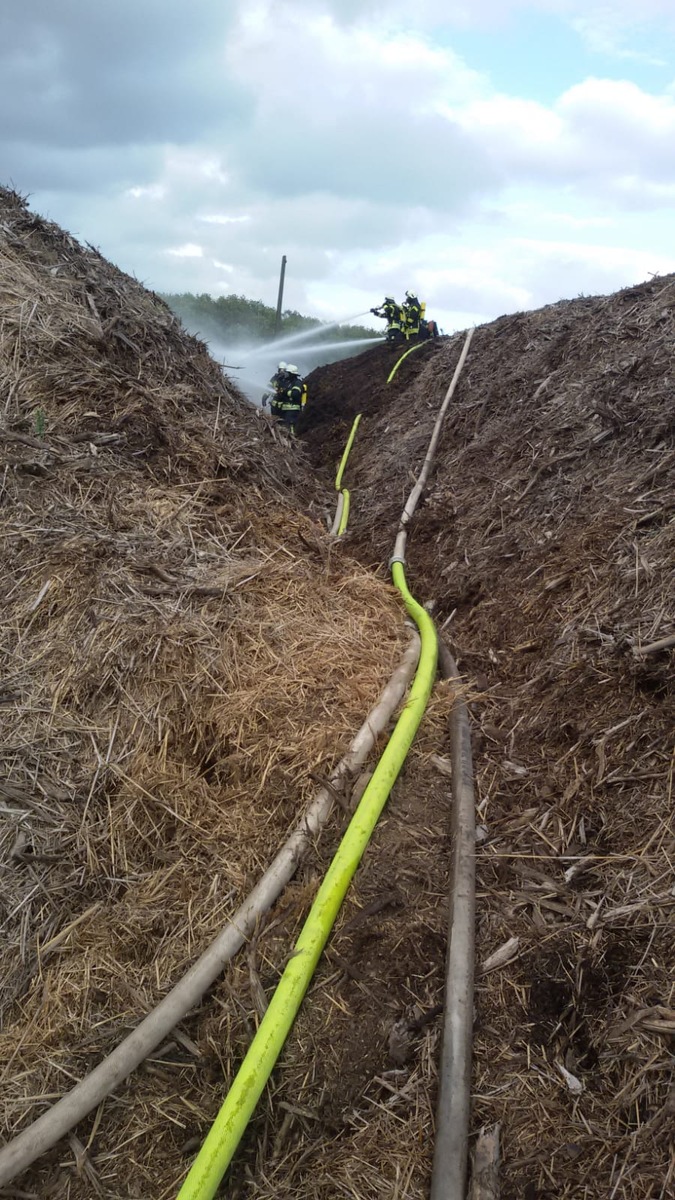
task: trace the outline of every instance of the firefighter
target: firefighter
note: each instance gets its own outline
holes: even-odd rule
[[[268,386],[272,389],[271,392],[267,391],[262,395],[262,406],[266,407],[269,400],[270,403],[270,411],[273,416],[281,416],[278,401],[278,396],[281,389],[282,392],[289,381],[287,373],[288,369],[287,363],[283,361],[279,363],[275,372],[271,377]]]
[[[423,311],[420,322],[420,337],[423,339],[435,338],[439,337],[439,329],[436,321],[432,319],[426,320],[424,313],[424,304],[423,307]]]
[[[288,368],[287,363],[282,361],[278,365],[276,372],[271,376],[270,383],[273,388],[276,388],[278,382],[285,374]]]
[[[416,294],[410,291],[406,291],[406,296],[403,307],[403,330],[406,340],[419,336],[420,330],[420,323],[426,306],[421,303]]]
[[[373,308],[370,310],[375,316],[382,317],[387,320],[387,326],[385,334],[387,340],[391,342],[399,341],[402,335],[402,311],[401,306],[397,304],[394,298],[390,296],[386,296],[380,308]]]
[[[281,388],[277,390],[279,414],[284,423],[290,431],[291,435],[295,435],[295,427],[307,400],[307,386],[303,379],[297,366],[288,363]]]

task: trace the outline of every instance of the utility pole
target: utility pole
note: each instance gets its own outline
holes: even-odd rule
[[[285,273],[287,259],[286,255],[282,255],[278,296],[273,337],[276,338],[279,334],[281,330],[281,320],[283,297]]]

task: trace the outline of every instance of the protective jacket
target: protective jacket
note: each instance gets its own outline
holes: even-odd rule
[[[425,307],[416,296],[412,295],[405,300],[403,311],[403,324],[406,337],[416,336],[420,331],[420,321]]]
[[[294,379],[286,370],[278,369],[271,377],[268,386],[273,389],[271,393],[265,393],[263,397],[263,406],[269,400],[271,414],[279,417],[282,413],[281,403],[286,390],[288,386]]]
[[[385,318],[387,322],[387,331],[401,328],[402,309],[395,301],[386,299],[378,308],[371,309],[374,315]]]
[[[278,410],[282,412],[296,412],[299,414],[303,405],[303,382],[295,377],[284,389],[280,388],[278,389],[276,398]]]

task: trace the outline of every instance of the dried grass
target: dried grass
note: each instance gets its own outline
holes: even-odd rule
[[[15,195],[0,190],[0,394],[3,398],[0,527],[3,551],[0,832],[3,945],[0,961],[2,1120],[7,1136],[20,1129],[115,1045],[199,954],[254,882],[314,789],[311,773],[328,773],[391,671],[403,640],[399,607],[390,589],[335,551],[314,523],[299,513],[298,499],[313,490],[300,453],[278,443],[269,426],[236,395],[199,342],[187,336],[159,300],[56,228],[30,215]],[[187,1164],[184,1145],[226,1085],[231,1069],[230,1025],[236,1024],[242,1005],[225,978],[190,1021],[77,1133],[78,1139],[41,1160],[19,1185],[44,1197],[170,1196]]]

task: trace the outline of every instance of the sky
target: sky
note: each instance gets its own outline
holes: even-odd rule
[[[288,255],[285,306],[329,321],[356,317],[389,295],[415,289],[446,332],[566,298],[612,291],[675,268],[675,0],[296,0],[4,0],[0,8],[0,181],[29,196],[30,204],[156,291],[238,294],[275,304],[281,254]]]

